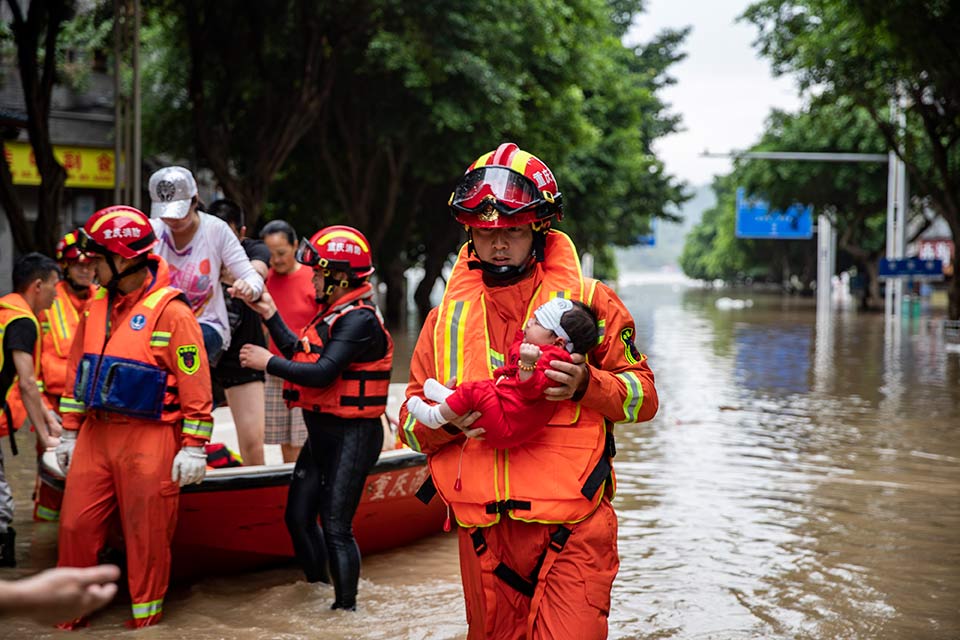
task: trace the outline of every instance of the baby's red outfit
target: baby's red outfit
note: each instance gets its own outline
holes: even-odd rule
[[[448,406],[458,415],[463,415],[473,410],[479,411],[482,416],[470,428],[485,428],[484,438],[488,444],[497,448],[507,448],[520,445],[545,427],[559,403],[544,398],[544,389],[559,384],[544,375],[552,360],[572,361],[571,356],[564,348],[554,345],[540,345],[541,355],[530,378],[521,382],[518,376],[519,349],[523,339],[523,332],[519,331],[508,352],[507,364],[494,371],[494,379],[464,382],[446,399]]]

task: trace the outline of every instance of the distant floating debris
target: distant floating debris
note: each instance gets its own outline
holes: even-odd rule
[[[752,307],[754,303],[752,299],[737,299],[726,297],[721,297],[716,300],[715,303],[716,308],[725,310],[732,309],[743,309]]]

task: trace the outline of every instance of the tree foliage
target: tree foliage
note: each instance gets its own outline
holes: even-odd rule
[[[761,0],[750,7],[743,16],[759,28],[758,49],[773,62],[774,72],[795,74],[803,89],[811,93],[845,97],[867,111],[888,145],[904,159],[915,189],[930,197],[930,203],[950,226],[955,243],[960,237],[960,50],[956,45],[960,26],[960,3],[935,0]],[[906,97],[907,125],[901,130],[891,121],[887,107],[896,94]],[[949,317],[960,318],[960,278],[952,278]]]
[[[255,107],[266,95],[281,102],[304,86],[290,78],[301,58],[275,43],[302,41],[303,18],[284,22],[229,2],[195,7],[197,16],[171,5],[153,15],[150,30],[153,73],[149,136],[154,151],[168,150],[211,167],[227,194],[269,217],[287,217],[305,234],[330,223],[351,223],[367,233],[392,297],[388,309],[396,321],[405,268],[418,263],[426,270],[425,284],[417,298],[425,311],[429,288],[463,235],[445,206],[454,182],[473,159],[508,139],[544,159],[557,174],[568,214],[559,227],[572,233],[580,248],[600,255],[598,262],[610,274],[609,245],[628,244],[648,227],[650,218],[683,201],[682,186],[666,173],[651,148],[655,139],[675,129],[677,123],[658,98],[657,91],[670,80],[666,69],[679,58],[685,31],[666,32],[644,47],[625,48],[619,38],[641,5],[640,1],[542,0],[525,3],[508,2],[370,0],[347,11],[328,7],[322,18],[324,72],[315,80],[322,88],[315,118],[297,129],[303,136],[271,174],[255,164],[265,153],[261,139],[274,135],[278,119]],[[231,175],[260,180],[259,206],[231,193]],[[185,51],[178,43],[189,36],[191,20],[201,23],[206,36]],[[191,88],[183,76],[183,68],[203,69],[203,93]],[[267,45],[258,47],[247,32],[268,29]],[[201,140],[201,134],[229,138],[231,144],[210,146]],[[196,121],[201,112],[223,121],[207,123],[205,133]]]

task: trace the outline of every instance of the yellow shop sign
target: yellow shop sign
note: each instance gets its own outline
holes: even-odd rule
[[[114,150],[100,148],[63,146],[54,146],[54,155],[67,172],[66,187],[98,188],[109,189],[114,188]],[[4,142],[4,153],[15,185],[40,185],[41,179],[37,169],[33,149],[29,143],[17,141]]]

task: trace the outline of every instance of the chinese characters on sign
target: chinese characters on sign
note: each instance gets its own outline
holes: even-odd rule
[[[54,146],[54,155],[67,172],[66,187],[73,188],[77,187],[110,189],[114,188],[114,151],[107,149],[80,147]],[[28,143],[16,141],[4,142],[4,153],[15,185],[35,186],[41,183],[32,148]]]

